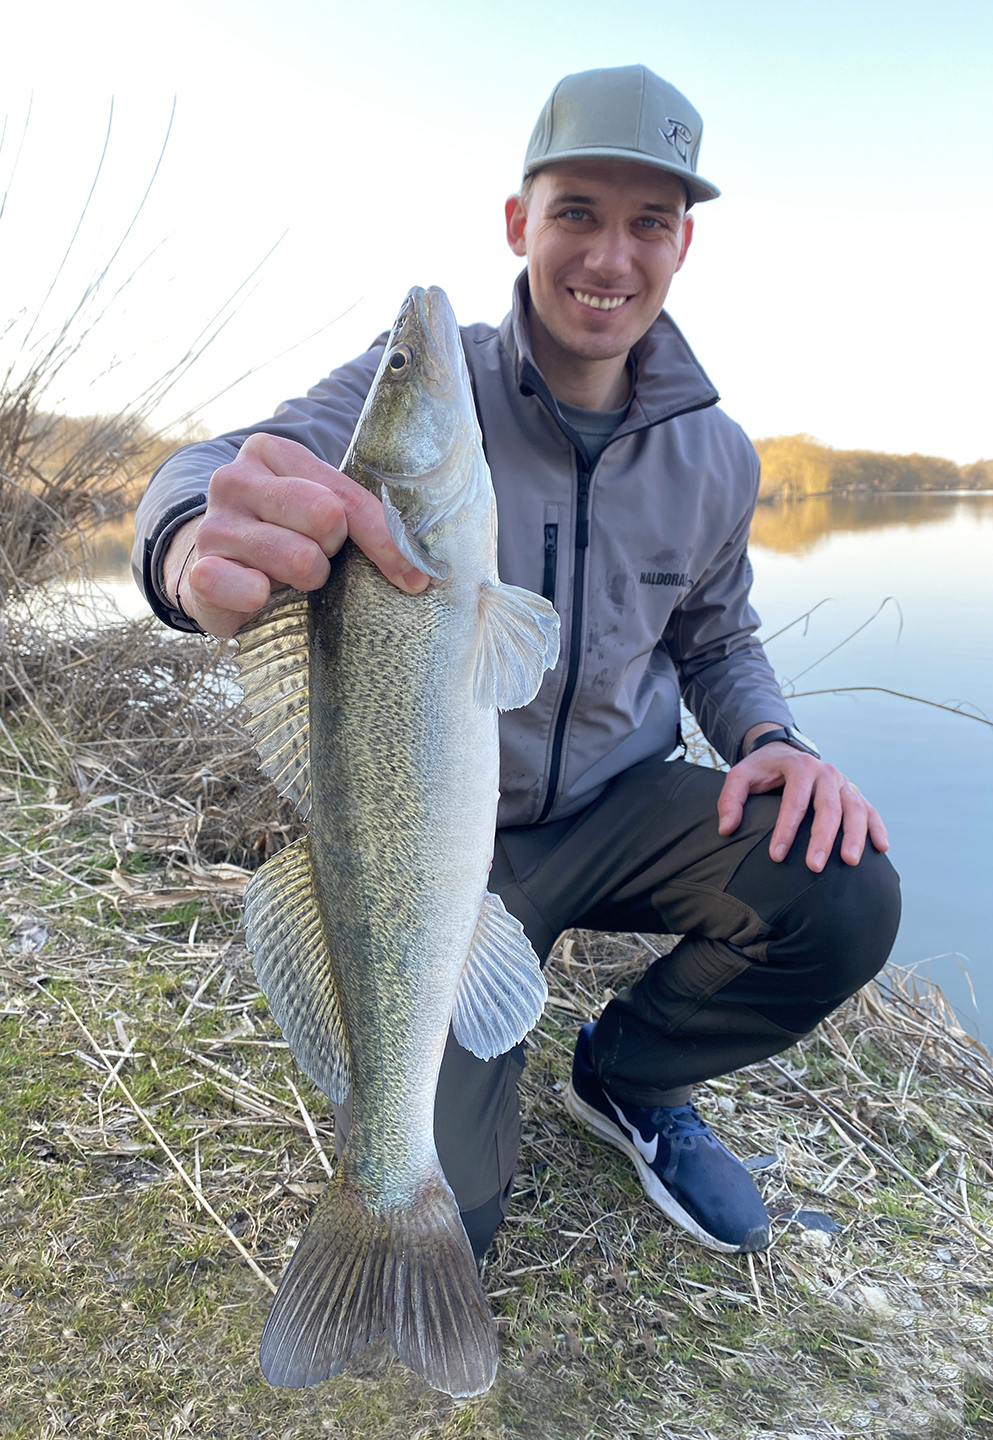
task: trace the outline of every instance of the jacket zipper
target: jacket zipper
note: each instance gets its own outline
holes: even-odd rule
[[[557,561],[558,533],[558,523],[553,523],[544,525],[544,568],[542,596],[554,605]]]
[[[586,560],[589,541],[588,507],[591,472],[586,458],[577,451],[578,470],[577,477],[577,503],[575,537],[575,551],[569,660],[566,681],[556,721],[549,770],[549,781],[545,801],[537,822],[544,821],[554,804],[557,792],[565,732],[578,679],[581,658],[584,627],[583,620]],[[548,531],[556,527],[546,526],[546,583],[548,572]]]
[[[569,662],[565,686],[556,720],[545,802],[535,823],[541,823],[551,811],[557,797],[565,732],[577,684],[582,651],[586,560],[589,541],[588,507],[591,470],[585,451],[574,443],[577,460],[577,504],[574,571]],[[543,379],[529,364],[526,373],[522,371],[521,393],[526,396],[537,395],[552,415],[556,414],[555,403]],[[713,398],[663,417],[668,420],[716,405],[719,397],[715,394]],[[548,543],[550,526],[545,526],[545,586],[549,575]],[[606,444],[612,444],[616,434]]]

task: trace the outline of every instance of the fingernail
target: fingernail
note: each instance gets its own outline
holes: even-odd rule
[[[822,869],[826,861],[826,856],[824,852],[820,851],[815,853],[813,860],[814,868],[818,870]]]
[[[412,569],[404,573],[402,578],[405,586],[411,593],[420,593],[426,589],[430,583],[430,578],[418,569]]]
[[[773,849],[772,853],[775,860],[781,860],[786,857],[787,847],[783,844],[777,844]]]

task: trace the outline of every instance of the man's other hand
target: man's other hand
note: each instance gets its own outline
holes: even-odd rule
[[[350,537],[391,582],[408,593],[420,593],[430,581],[401,554],[389,536],[380,501],[374,495],[294,441],[257,433],[245,442],[234,461],[215,470],[209,485],[206,512],[185,524],[172,539],[164,564],[165,589],[175,603],[178,585],[181,608],[207,632],[221,638],[229,638],[268,601],[273,591],[287,586],[307,591],[322,587],[330,572],[329,560]]]
[[[800,751],[784,742],[772,742],[747,755],[728,772],[718,802],[719,834],[731,835],[740,823],[746,798],[751,794],[760,794],[783,788],[778,820],[771,836],[769,854],[777,862],[784,860],[812,801],[814,816],[806,858],[807,868],[818,873],[823,870],[840,827],[843,835],[841,855],[844,862],[855,867],[861,858],[868,835],[877,851],[885,852],[889,848],[887,832],[879,814],[854,785],[836,767]]]

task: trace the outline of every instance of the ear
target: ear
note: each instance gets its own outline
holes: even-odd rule
[[[506,231],[508,244],[514,254],[522,258],[526,256],[526,248],[525,233],[527,218],[527,214],[519,194],[509,196],[505,203]]]
[[[692,240],[694,229],[694,220],[692,214],[685,214],[683,220],[680,252],[676,270],[681,269]]]

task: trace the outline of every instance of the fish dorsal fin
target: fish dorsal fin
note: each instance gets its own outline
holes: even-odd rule
[[[544,672],[556,664],[559,647],[559,618],[553,606],[545,599],[525,589],[509,585],[484,583],[479,598],[479,637],[474,679],[474,698],[480,706],[511,710],[529,703],[537,694]]]
[[[310,812],[309,708],[309,597],[296,590],[281,594],[238,631],[237,661],[245,704],[250,712],[248,724],[263,770],[280,794],[290,800],[304,820]]]
[[[384,482],[381,487],[381,497],[386,524],[391,538],[401,554],[424,573],[442,581],[447,577],[448,567],[444,562],[433,560],[419,540],[409,534],[399,511],[391,500],[387,486]]]
[[[335,986],[328,948],[314,890],[308,842],[304,837],[272,857],[252,878],[245,893],[246,943],[253,956],[257,977],[283,1034],[302,1069],[334,1103],[343,1103],[350,1086],[348,1050],[345,1026]]]
[[[519,921],[507,912],[500,897],[487,891],[456,996],[452,1020],[456,1040],[465,1049],[483,1059],[492,1059],[519,1043],[539,1019],[547,996],[547,987],[537,957]]]

